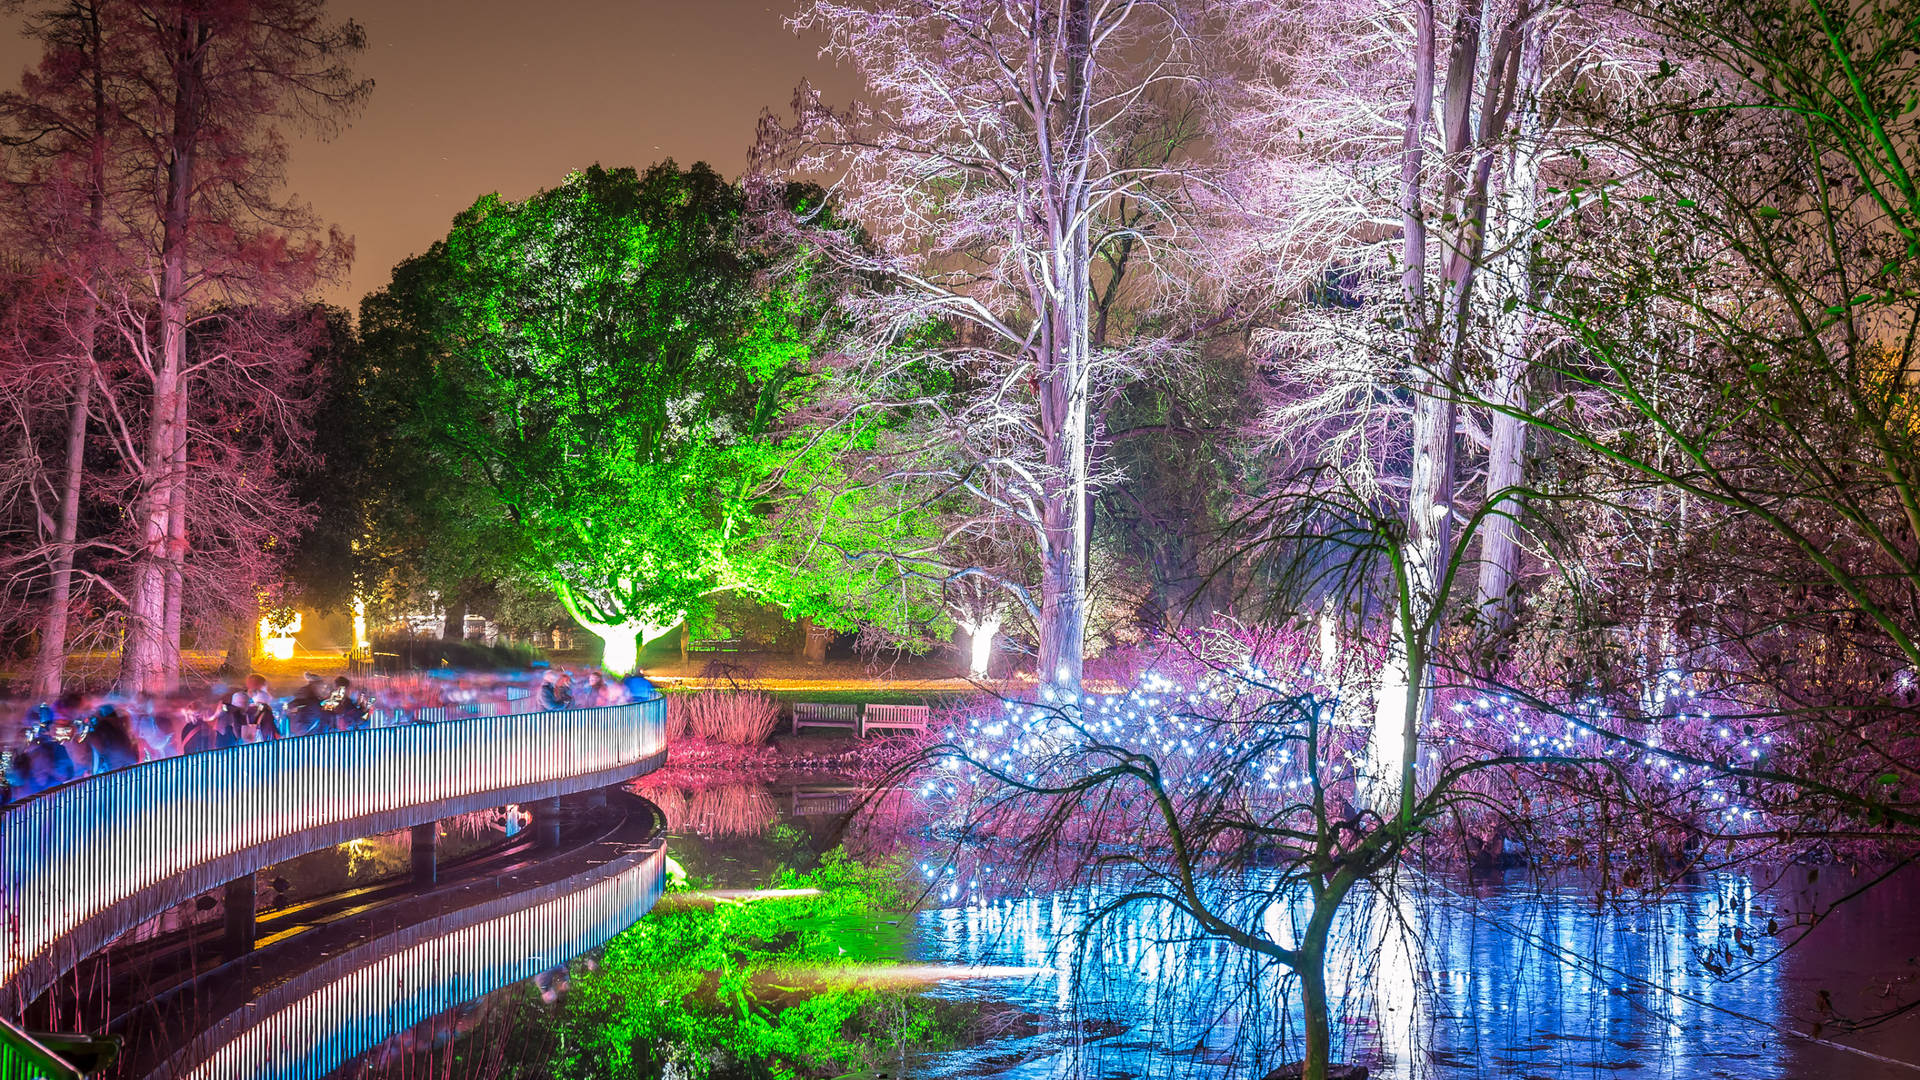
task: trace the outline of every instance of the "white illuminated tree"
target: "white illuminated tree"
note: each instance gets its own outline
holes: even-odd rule
[[[926,453],[899,455],[887,472],[957,506],[954,537],[1006,524],[1028,536],[1038,583],[993,576],[1036,620],[1041,681],[1078,692],[1087,634],[1090,497],[1105,479],[1096,467],[1095,403],[1108,385],[1151,368],[1169,347],[1161,337],[1139,337],[1122,347],[1097,348],[1095,326],[1103,289],[1126,273],[1130,293],[1149,307],[1190,287],[1179,265],[1190,196],[1201,172],[1186,153],[1201,67],[1196,35],[1204,5],[1184,2],[999,0],[817,0],[793,20],[797,30],[825,34],[825,52],[860,72],[871,97],[837,111],[806,85],[796,93],[791,120],[763,119],[756,161],[764,171],[827,181],[837,213],[869,230],[861,236],[815,234],[815,243],[872,286],[848,305],[861,330],[852,350],[870,395],[914,413]],[[945,551],[913,552],[921,568],[974,572]],[[1101,258],[1121,245],[1129,246],[1131,271]],[[903,372],[919,391],[938,383],[938,392],[902,393]]]

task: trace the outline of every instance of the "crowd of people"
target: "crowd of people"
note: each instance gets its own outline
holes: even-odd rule
[[[615,705],[653,697],[653,687],[642,675],[609,681],[599,669],[580,673],[548,668],[531,687],[527,673],[458,672],[445,669],[355,681],[343,676],[329,680],[310,672],[292,695],[276,696],[264,676],[250,674],[237,686],[217,684],[204,693],[177,693],[166,697],[68,694],[15,713],[21,722],[0,736],[0,777],[5,801],[16,800],[80,778],[152,760],[247,743],[343,731],[521,712]]]

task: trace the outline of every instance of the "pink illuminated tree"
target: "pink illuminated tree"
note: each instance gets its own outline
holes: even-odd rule
[[[1492,4],[1334,0],[1297,11],[1251,2],[1236,11],[1257,75],[1246,82],[1224,141],[1239,160],[1238,266],[1287,300],[1257,338],[1272,359],[1268,415],[1258,434],[1279,451],[1276,476],[1319,476],[1400,505],[1416,618],[1399,626],[1383,679],[1399,681],[1410,651],[1434,652],[1441,624],[1424,615],[1445,605],[1438,591],[1464,519],[1487,506],[1476,540],[1477,576],[1475,618],[1498,630],[1509,626],[1521,551],[1528,429],[1499,404],[1526,400],[1531,358],[1555,343],[1533,312],[1550,283],[1538,280],[1535,234],[1540,217],[1567,213],[1580,202],[1550,187],[1553,172],[1585,152],[1579,136],[1555,128],[1554,96],[1613,67],[1633,69],[1637,53],[1621,44],[1622,13],[1545,0],[1503,0]],[[1405,727],[1420,729],[1431,711],[1431,694],[1415,694],[1403,716],[1399,694],[1382,693],[1377,750],[1390,756]],[[1459,487],[1476,449],[1483,481],[1477,495]],[[1412,623],[1430,627],[1426,641],[1409,640]]]
[[[28,27],[46,46],[44,62],[0,107],[12,145],[10,225],[39,270],[30,303],[15,305],[16,344],[42,368],[55,360],[68,405],[59,508],[23,546],[11,584],[43,603],[38,685],[57,686],[77,550],[90,552],[89,582],[104,588],[124,623],[121,683],[129,691],[164,689],[178,681],[183,628],[197,610],[251,612],[260,564],[301,520],[280,482],[278,464],[304,446],[310,290],[343,269],[352,245],[279,192],[287,153],[281,129],[296,125],[327,133],[357,106],[371,87],[346,65],[365,42],[356,24],[330,21],[319,0],[259,0],[213,5],[182,0],[71,0],[32,11]],[[83,488],[129,511],[84,542],[73,514]]]
[[[85,591],[115,591],[107,579],[77,567],[88,430],[99,378],[96,343],[101,312],[80,282],[97,277],[107,258],[108,157],[120,126],[106,103],[109,56],[101,3],[73,0],[38,13],[25,29],[45,47],[40,65],[26,74],[20,91],[0,96],[0,116],[13,157],[6,210],[8,232],[16,251],[37,265],[37,271],[22,278],[9,306],[11,352],[4,370],[5,399],[24,439],[9,491],[31,507],[24,545],[8,552],[6,596],[39,596],[33,689],[43,697],[58,694],[64,672],[77,573],[87,577]],[[49,415],[49,401],[59,403],[59,419]]]
[[[286,155],[281,126],[296,123],[330,132],[372,88],[346,65],[365,43],[358,25],[329,21],[321,0],[264,0],[215,6],[177,0],[149,0],[125,5],[112,25],[124,38],[124,68],[116,72],[113,107],[134,133],[117,164],[131,180],[117,244],[127,270],[96,286],[99,299],[144,391],[145,431],[122,430],[120,449],[140,478],[121,683],[131,691],[177,682],[189,536],[188,478],[195,462],[189,404],[203,386],[245,387],[262,404],[262,422],[286,420],[291,405],[274,376],[287,359],[285,347],[242,322],[299,298],[345,266],[351,243],[279,194]],[[197,356],[189,355],[194,337],[205,343]]]

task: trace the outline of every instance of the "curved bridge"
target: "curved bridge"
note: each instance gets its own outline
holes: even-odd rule
[[[4,958],[0,958],[0,1007],[15,1015],[82,958],[146,920],[219,885],[293,856],[361,837],[507,803],[524,803],[609,786],[655,769],[665,760],[665,701],[650,701],[603,708],[509,715],[289,738],[164,759],[73,782],[6,808],[0,815],[0,897],[6,917]]]

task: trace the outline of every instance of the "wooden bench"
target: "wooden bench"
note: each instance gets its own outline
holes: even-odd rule
[[[926,706],[867,704],[864,709],[859,732],[863,736],[876,729],[909,730],[922,734],[926,734],[930,716],[930,708]]]
[[[859,706],[851,704],[807,703],[795,703],[793,707],[793,730],[796,734],[805,726],[833,728],[860,732]]]
[[[689,642],[687,652],[716,652],[727,653],[744,651],[749,644],[743,639],[731,638],[723,639],[707,639],[693,640]]]

